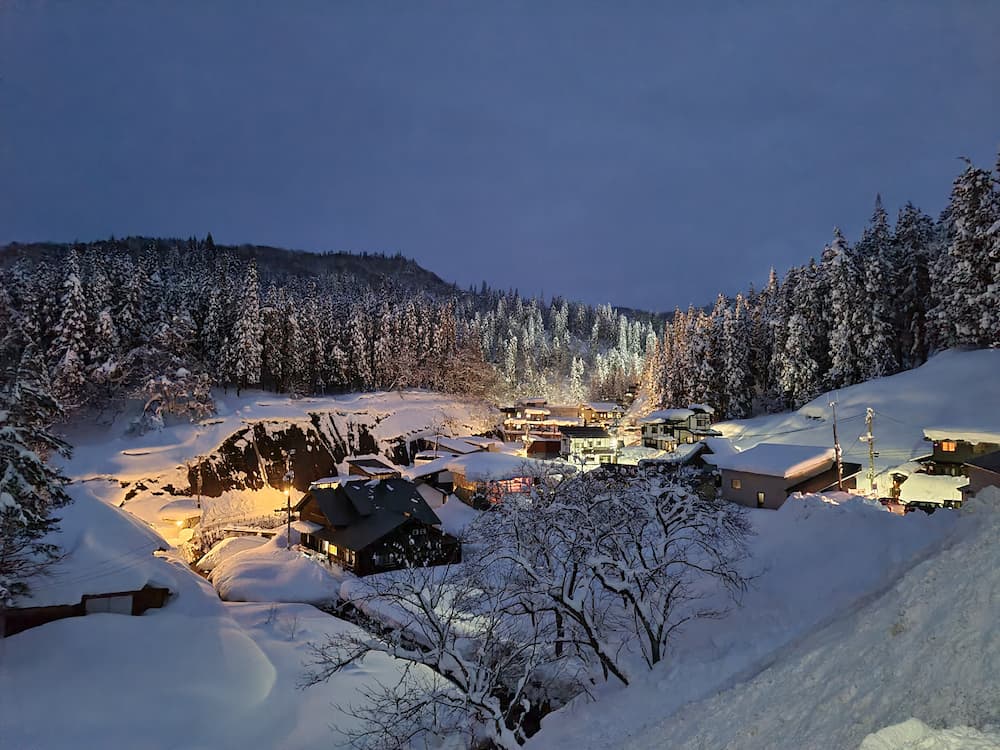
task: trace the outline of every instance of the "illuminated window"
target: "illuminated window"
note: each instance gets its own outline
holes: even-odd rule
[[[731,482],[731,488],[734,489],[741,489],[741,480],[739,479],[732,479]]]
[[[759,491],[757,494],[757,507],[760,508],[764,507],[765,496],[765,492]]]
[[[940,443],[942,452],[955,452],[957,449],[957,445],[956,441],[950,440],[945,440]]]

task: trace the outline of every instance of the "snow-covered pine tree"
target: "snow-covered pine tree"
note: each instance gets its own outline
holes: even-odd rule
[[[824,307],[828,319],[829,333],[828,341],[830,366],[825,375],[826,386],[831,389],[837,389],[857,382],[860,370],[859,364],[858,333],[855,326],[858,291],[860,279],[854,256],[850,251],[839,228],[834,228],[834,239],[823,252],[822,268],[827,277],[828,299]]]
[[[239,393],[241,389],[260,384],[263,354],[259,283],[256,261],[251,260],[247,269],[240,296],[237,302],[237,314],[229,345],[229,377]]]
[[[52,514],[53,510],[70,502],[64,488],[66,479],[44,459],[52,454],[69,455],[69,446],[49,430],[51,423],[62,411],[49,391],[45,365],[33,344],[29,344],[24,351],[16,371],[3,373],[0,388],[0,617],[4,608],[30,592],[33,580],[58,558],[58,548],[44,538],[58,526]]]
[[[723,323],[722,344],[724,362],[723,367],[723,378],[726,410],[721,416],[738,419],[749,417],[752,411],[753,401],[753,376],[751,372],[751,325],[749,304],[742,294],[738,294],[732,307],[726,309]]]
[[[87,338],[87,304],[80,275],[78,254],[75,248],[69,252],[66,263],[67,270],[60,302],[62,312],[54,329],[54,339],[49,349],[48,357],[52,367],[53,379],[53,391],[61,403],[68,408],[74,408],[84,403],[87,363],[91,360]]]
[[[901,364],[902,368],[913,368],[925,362],[929,354],[929,343],[927,327],[927,308],[931,293],[930,276],[932,245],[934,232],[933,219],[908,202],[899,212],[894,235],[895,256],[900,264],[899,275],[901,283],[897,305],[899,313],[897,320],[897,333],[900,338]]]
[[[981,304],[988,299],[993,270],[990,260],[990,246],[991,229],[1000,216],[1000,195],[990,172],[976,167],[967,160],[967,167],[954,183],[949,207],[954,229],[954,236],[936,271],[932,284],[938,302],[931,314],[937,330],[937,342],[942,348],[961,345],[984,346],[990,343],[991,333],[983,324],[984,317]]]
[[[873,214],[856,248],[861,274],[863,294],[859,300],[862,324],[861,329],[862,335],[858,351],[860,355],[860,379],[865,380],[894,373],[898,366],[898,338],[893,335],[896,314],[890,301],[896,296],[895,271],[889,264],[892,254],[892,234],[880,195],[877,195]]]

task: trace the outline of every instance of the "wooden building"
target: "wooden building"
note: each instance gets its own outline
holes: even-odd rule
[[[933,447],[932,455],[920,460],[929,475],[944,474],[955,476],[966,476],[966,464],[980,457],[1000,450],[1000,430],[949,428],[927,428],[923,430],[924,438],[932,443]]]
[[[360,576],[404,567],[447,564],[461,560],[461,546],[458,540],[439,529],[440,520],[413,483],[398,477],[371,481],[326,482],[321,486],[313,485],[296,507],[301,520],[318,524],[321,528],[309,534],[302,534],[302,545],[325,555],[332,561]]]
[[[715,463],[721,474],[721,493],[723,498],[748,507],[778,509],[791,494],[828,491],[837,487],[837,473],[833,448],[821,448],[810,446],[763,443],[749,450],[715,458]],[[860,464],[843,463],[844,490],[856,488],[856,477],[862,468]]]
[[[722,434],[711,427],[714,411],[710,406],[702,404],[692,404],[686,408],[658,409],[639,420],[642,433],[642,446],[670,452],[675,450],[678,445],[691,444],[709,437],[717,437]]]
[[[1000,450],[998,450],[975,458],[965,463],[966,474],[970,483],[960,488],[963,500],[967,500],[987,487],[1000,487]]]

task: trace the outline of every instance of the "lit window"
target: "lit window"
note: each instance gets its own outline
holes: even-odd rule
[[[942,452],[955,452],[957,449],[957,445],[956,441],[950,440],[945,440],[941,442],[941,448]]]
[[[757,507],[760,508],[764,507],[765,496],[765,492],[759,491],[757,494]]]
[[[734,489],[741,489],[741,480],[739,479],[735,479],[735,478],[731,480],[731,488]]]

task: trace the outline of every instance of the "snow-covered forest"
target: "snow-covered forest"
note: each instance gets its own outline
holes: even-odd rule
[[[753,413],[801,406],[822,392],[917,367],[934,351],[957,346],[981,347],[1000,344],[1000,160],[994,173],[969,163],[955,181],[948,206],[936,221],[908,202],[892,225],[879,197],[861,238],[851,245],[837,228],[818,260],[789,269],[782,280],[772,269],[767,286],[758,292],[753,287],[731,299],[720,295],[711,311],[694,308],[677,312],[651,347],[644,383],[653,407],[704,401],[729,418],[745,418]]]
[[[301,255],[278,250],[250,254],[243,248],[216,247],[210,236],[204,240],[113,239],[69,246],[11,246],[0,279],[0,318],[4,323],[3,356],[16,362],[29,342],[48,367],[55,392],[67,408],[118,395],[148,390],[150,396],[175,392],[197,395],[184,403],[196,410],[212,385],[263,388],[300,395],[417,387],[500,398],[524,390],[575,399],[610,390],[618,392],[636,383],[642,370],[646,343],[654,337],[653,316],[627,315],[607,306],[593,307],[558,299],[549,303],[487,288],[463,293],[401,257],[359,256],[361,269],[367,260],[386,268],[368,275],[320,262],[290,267]],[[411,278],[414,267],[427,278]]]
[[[892,223],[879,198],[862,236],[852,244],[837,229],[818,259],[771,276],[764,288],[717,299],[714,307],[678,309],[668,317],[556,299],[547,301],[488,288],[461,291],[399,256],[312,255],[262,248],[217,248],[210,235],[203,240],[112,239],[69,246],[10,246],[0,257],[0,352],[5,362],[18,362],[26,349],[49,374],[56,395],[67,409],[119,395],[142,393],[195,415],[208,408],[211,386],[258,387],[300,395],[417,387],[502,399],[525,393],[572,401],[588,397],[623,398],[641,381],[649,408],[692,402],[710,403],[721,416],[735,418],[802,405],[820,392],[918,366],[935,350],[962,345],[985,346],[1000,342],[1000,174],[969,163],[954,183],[950,203],[936,220],[908,203]]]

